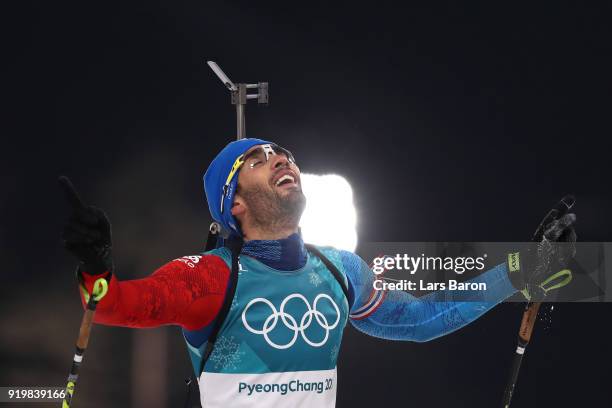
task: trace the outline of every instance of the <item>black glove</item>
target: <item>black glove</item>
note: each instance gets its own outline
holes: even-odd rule
[[[68,178],[63,176],[58,179],[72,208],[72,213],[63,231],[62,236],[65,248],[74,255],[81,263],[80,270],[94,275],[113,271],[111,231],[111,227],[108,217],[101,209],[91,206],[84,205],[74,187]]]
[[[510,280],[515,288],[521,291],[528,300],[542,300],[548,291],[564,286],[571,280],[571,273],[566,267],[575,254],[576,233],[574,227],[576,216],[568,211],[573,207],[575,200],[573,196],[566,196],[546,215],[536,230],[532,239],[534,244],[519,252],[508,254],[508,268]]]

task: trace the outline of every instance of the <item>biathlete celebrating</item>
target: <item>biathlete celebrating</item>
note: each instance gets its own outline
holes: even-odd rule
[[[441,290],[418,298],[402,291],[378,291],[373,288],[375,275],[364,261],[353,253],[328,247],[305,245],[299,233],[298,225],[306,200],[301,188],[300,171],[291,153],[273,143],[258,139],[242,139],[228,144],[214,159],[204,175],[204,188],[212,217],[229,233],[223,246],[204,253],[175,259],[143,279],[119,280],[112,259],[111,225],[103,210],[90,206],[75,206],[63,233],[64,246],[79,259],[78,274],[84,306],[95,281],[102,277],[108,281],[108,292],[96,307],[95,323],[144,329],[175,324],[181,327],[199,385],[202,405],[206,407],[334,407],[336,395],[336,361],[347,320],[362,333],[386,339],[423,342],[448,334],[468,324],[520,289],[528,297],[542,291],[542,283],[553,273],[553,264],[563,266],[573,254],[549,244],[558,241],[575,241],[574,214],[567,213],[574,201],[567,197],[548,216],[540,227],[542,242],[549,243],[546,251],[523,250],[512,254],[507,261],[470,280],[487,284],[487,301],[443,301],[452,297]],[[73,203],[76,193],[69,184],[66,189]]]

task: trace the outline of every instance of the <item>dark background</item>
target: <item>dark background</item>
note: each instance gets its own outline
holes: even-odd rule
[[[235,115],[227,92],[204,61],[216,60],[235,82],[271,82],[271,106],[247,108],[247,136],[271,139],[293,151],[303,172],[343,174],[352,184],[359,216],[359,232],[361,241],[518,241],[528,239],[544,212],[568,191],[577,195],[578,235],[581,241],[610,241],[610,100],[612,63],[609,3],[514,3],[389,5],[381,2],[357,3],[168,2],[20,2],[2,11],[3,75],[2,187],[0,245],[3,265],[0,352],[0,385],[63,385],[70,363],[81,311],[72,269],[75,262],[62,250],[59,235],[68,212],[55,181],[60,174],[69,175],[85,199],[105,209],[113,222],[116,265],[122,278],[144,277],[166,261],[202,250],[209,220],[200,177],[214,155],[235,136]],[[367,337],[348,327],[340,355],[338,406],[494,407],[499,404],[512,357],[521,311],[520,304],[504,304],[455,334],[424,344],[383,341]],[[538,325],[523,366],[513,407],[594,407],[610,405],[610,304],[558,304]],[[177,327],[142,331],[98,326],[94,331],[74,401],[81,406],[134,406],[133,390],[146,383],[151,371],[164,372],[167,397],[159,406],[182,406],[185,378],[191,370]],[[143,335],[158,339],[158,354],[148,356],[152,369],[133,374],[135,348]]]

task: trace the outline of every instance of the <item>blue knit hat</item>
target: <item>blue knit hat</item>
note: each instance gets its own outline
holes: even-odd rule
[[[234,235],[243,236],[238,224],[231,212],[238,181],[239,169],[232,178],[224,197],[224,186],[234,164],[239,156],[245,153],[253,146],[273,143],[259,139],[251,138],[247,138],[232,142],[225,146],[210,164],[203,177],[205,193],[210,212],[214,220],[221,224],[223,230],[227,231]]]

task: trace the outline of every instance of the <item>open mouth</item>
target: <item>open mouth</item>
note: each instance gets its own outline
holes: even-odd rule
[[[297,176],[290,170],[280,171],[276,177],[274,183],[276,187],[285,188],[298,187],[298,181]]]

